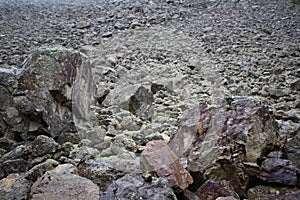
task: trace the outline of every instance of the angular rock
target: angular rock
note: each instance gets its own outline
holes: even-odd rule
[[[160,177],[166,178],[171,186],[177,186],[183,190],[187,188],[193,181],[193,179],[187,170],[185,170],[177,157],[174,153],[164,141],[159,140],[155,140],[148,143],[143,151],[141,155],[141,168],[145,177],[150,175],[151,176],[156,175]]]
[[[199,198],[199,200],[214,200],[218,198],[219,197],[224,197],[231,196],[237,199],[239,199],[239,196],[235,193],[234,189],[230,184],[229,182],[225,181],[218,182],[210,181],[211,180],[207,181],[196,191],[196,194]]]
[[[121,200],[130,199],[141,199],[162,200],[178,200],[172,189],[168,184],[168,181],[162,178],[158,178],[158,179],[150,183],[145,182],[140,174],[136,175],[132,174],[133,175],[125,175],[124,177],[117,180],[112,183],[108,188],[105,195],[100,199],[107,200],[114,200],[123,199]]]
[[[40,178],[34,183],[31,189],[31,195],[33,200],[54,199],[78,199],[85,200],[83,199],[99,200],[99,188],[92,181],[80,176],[76,175],[76,169],[73,165],[69,164],[59,165],[56,169],[47,172]]]
[[[106,191],[107,187],[114,181],[122,177],[126,174],[135,173],[140,173],[139,164],[137,160],[122,159],[116,158],[114,159],[92,160],[81,161],[77,166],[79,175],[87,178],[91,180],[99,186],[101,192],[102,192]]]
[[[92,101],[93,88],[90,64],[86,57],[76,51],[60,48],[46,49],[38,49],[33,52],[23,71],[18,76],[18,82],[16,90],[14,92],[16,107],[25,115],[30,119],[30,124],[35,126],[27,127],[29,131],[36,131],[41,130],[45,131],[53,137],[58,136],[63,131],[74,129],[74,121],[77,123],[89,119],[90,115],[89,107]]]
[[[2,178],[8,175],[13,173],[17,173],[26,172],[30,167],[30,163],[27,161],[21,158],[17,159],[11,160],[7,160],[0,164],[0,178]]]
[[[293,165],[291,161],[278,158],[269,158],[262,162],[261,171],[259,177],[263,180],[269,183],[278,183],[290,186],[295,186],[297,183],[297,168]]]
[[[23,200],[28,199],[28,196],[27,196],[30,190],[30,185],[29,181],[25,179],[22,175],[16,174],[10,174],[5,178],[1,180],[0,181],[0,198],[3,200],[14,200],[12,199]]]
[[[49,138],[49,137],[42,135],[40,135],[33,141],[32,146],[32,156],[36,156],[34,157],[41,156],[47,154],[55,153],[57,151],[59,144],[55,142],[55,141],[53,138]]]
[[[225,99],[221,105],[209,105],[201,103],[200,105],[191,109],[181,121],[178,129],[170,142],[170,147],[178,157],[186,157],[188,160],[188,170],[194,172],[201,172],[207,179],[218,180],[226,180],[230,181],[236,192],[241,196],[246,196],[245,192],[248,182],[248,176],[257,176],[260,168],[256,163],[271,151],[278,148],[278,128],[273,116],[269,110],[268,102],[262,98],[250,97],[235,97]]]
[[[117,106],[125,110],[129,111],[133,114],[143,119],[150,119],[151,117],[151,110],[150,108],[153,101],[153,93],[144,87],[138,84],[135,85],[129,85],[124,87],[124,86],[117,88],[113,90],[108,94],[103,102],[104,107],[105,106],[113,106],[111,105]]]
[[[32,183],[36,181],[37,179],[38,178],[42,176],[45,172],[53,169],[59,165],[60,164],[56,161],[52,159],[47,159],[46,161],[35,166],[25,173],[24,177],[29,181]]]
[[[276,187],[259,185],[253,188],[250,188],[248,191],[248,200],[267,199],[276,199],[293,200],[300,199],[300,189],[296,188],[280,187]]]
[[[300,169],[300,134],[296,135],[287,142],[284,147],[288,159],[293,162],[294,165],[299,169]]]

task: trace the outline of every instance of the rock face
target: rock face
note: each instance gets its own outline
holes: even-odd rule
[[[155,174],[160,177],[166,178],[171,186],[177,186],[183,190],[187,188],[193,181],[192,177],[187,170],[185,170],[177,157],[168,146],[165,142],[160,140],[158,140],[149,142],[143,151],[141,155],[141,168],[144,174],[144,176],[155,175]]]
[[[224,100],[221,106],[215,106],[202,104],[190,110],[180,123],[180,125],[169,145],[176,155],[188,159],[188,170],[194,172],[199,172],[203,174],[206,179],[221,180],[230,180],[236,192],[241,196],[245,196],[245,191],[248,181],[248,177],[258,175],[259,166],[257,164],[267,153],[276,148],[278,137],[276,124],[269,110],[268,103],[264,99],[251,97],[232,97]]]
[[[151,183],[145,183],[141,175],[127,175],[115,181],[110,185],[106,192],[106,193],[102,199],[105,200],[119,200],[132,199],[136,200],[140,199],[163,200],[177,200],[176,196],[171,188],[168,184],[168,181],[162,178],[159,178]]]
[[[80,53],[73,50],[58,48],[50,49],[38,49],[33,52],[31,56],[23,66],[24,70],[17,76],[17,87],[14,93],[14,99],[16,107],[20,110],[22,114],[28,117],[27,122],[27,132],[45,132],[53,137],[57,136],[64,131],[73,131],[75,122],[89,119],[89,107],[91,103],[93,93],[93,89],[90,65],[87,59]]]
[[[56,169],[47,172],[39,179],[32,186],[31,190],[32,200],[54,199],[52,200],[67,199],[69,200],[74,199],[81,199],[81,200],[85,199],[98,200],[99,198],[99,190],[98,186],[94,184],[91,180],[76,175],[76,169],[73,165],[69,164],[59,165]]]

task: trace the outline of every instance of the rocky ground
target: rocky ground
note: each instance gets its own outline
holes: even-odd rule
[[[0,0],[0,70],[1,114],[0,125],[0,199],[139,199],[223,199],[245,199],[299,199],[300,114],[300,4],[287,0],[266,1],[218,0],[116,0],[112,1],[98,0],[32,0]],[[171,148],[159,147],[157,152],[146,143],[155,140],[164,140]],[[182,186],[191,181],[173,174],[184,169],[191,174],[194,183],[189,186]],[[162,171],[155,160],[164,162]],[[150,155],[141,151],[146,148]],[[143,160],[140,168],[141,152]]]

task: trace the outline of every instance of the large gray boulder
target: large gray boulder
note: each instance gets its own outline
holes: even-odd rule
[[[278,138],[278,129],[275,121],[269,108],[268,103],[265,99],[253,97],[232,97],[224,100],[221,105],[210,105],[202,103],[188,111],[181,121],[178,129],[169,144],[170,148],[174,151],[177,156],[187,160],[188,164],[187,169],[192,172],[197,172],[203,175],[204,178],[217,181],[226,180],[230,181],[236,192],[241,196],[246,196],[245,191],[249,180],[249,176],[258,176],[260,166],[258,165],[268,153],[274,149],[279,147]]]
[[[142,199],[161,200],[178,200],[172,189],[168,184],[168,182],[166,179],[160,178],[150,183],[145,182],[140,174],[133,174],[131,175],[127,175],[113,182],[108,188],[105,195],[100,199],[107,200],[125,200],[129,199],[136,200]]]
[[[87,199],[92,200],[99,200],[99,190],[98,186],[91,181],[87,179],[76,174],[76,169],[73,165],[69,164],[63,164],[65,165],[60,165],[53,170],[47,172],[40,178],[35,182],[31,188],[31,195],[33,200],[42,200],[46,199],[59,200],[63,199],[70,200],[74,199],[83,200]]]
[[[79,52],[72,50],[61,48],[42,48],[34,51],[29,58],[23,67],[24,69],[17,77],[17,87],[13,94],[14,96],[15,105],[21,113],[29,118],[27,127],[27,131],[43,131],[54,137],[58,136],[62,131],[74,131],[74,124],[90,119],[89,107],[93,100],[94,91],[90,64],[87,58]]]

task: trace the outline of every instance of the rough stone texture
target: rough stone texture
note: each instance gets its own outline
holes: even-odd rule
[[[170,146],[179,156],[188,158],[188,170],[203,173],[205,178],[216,180],[230,180],[237,193],[242,196],[245,196],[245,190],[248,183],[248,175],[257,175],[259,166],[256,163],[276,147],[278,139],[277,126],[275,121],[270,113],[267,101],[261,98],[251,97],[235,97],[224,99],[219,106],[200,104],[199,107],[195,107],[189,111],[189,113],[180,124],[178,129],[170,142]],[[191,128],[186,131],[186,123]]]
[[[124,86],[117,88],[113,90],[108,94],[103,102],[103,105],[108,106],[114,105],[126,110],[130,111],[131,113],[140,117],[144,119],[150,119],[151,117],[151,105],[153,101],[153,96],[152,92],[147,89],[139,84],[135,84],[137,85],[132,85]]]
[[[25,179],[22,175],[16,174],[10,174],[5,178],[0,180],[0,196],[1,200],[23,200],[28,199],[28,196],[27,196],[30,190],[30,185],[29,181]]]
[[[165,142],[160,140],[156,140],[148,143],[143,151],[141,155],[141,168],[145,177],[150,176],[156,175],[160,177],[166,178],[171,186],[176,186],[184,190],[193,182],[193,179],[187,170],[185,170],[177,157]]]
[[[286,153],[287,153],[287,158],[292,161],[295,166],[299,169],[300,169],[300,135],[298,134],[297,134],[285,144],[284,148]]]
[[[264,186],[260,185],[253,188],[249,189],[248,194],[248,200],[267,199],[278,199],[291,200],[300,199],[300,190],[297,188],[277,187],[268,186]]]
[[[107,200],[123,200],[130,199],[137,200],[141,199],[162,200],[177,200],[176,196],[171,188],[168,184],[168,181],[162,178],[158,178],[158,179],[150,183],[145,182],[140,174],[136,175],[132,174],[133,175],[125,175],[124,177],[117,180],[112,183],[108,188],[105,195],[100,199]]]
[[[47,159],[46,161],[37,165],[36,165],[29,170],[24,174],[24,177],[31,183],[35,182],[37,179],[38,178],[42,176],[45,172],[53,169],[59,165],[60,164],[56,161],[52,159]]]
[[[259,175],[260,178],[265,181],[269,183],[278,183],[283,184],[289,186],[295,186],[297,183],[297,168],[293,165],[291,161],[278,158],[269,158],[265,160],[264,160],[261,167],[261,171]]]
[[[91,103],[92,88],[92,82],[90,64],[83,55],[76,51],[60,48],[53,48],[51,49],[38,49],[34,51],[29,59],[23,66],[24,70],[19,74],[17,80],[18,82],[16,90],[14,91],[16,107],[25,115],[29,117],[30,121],[28,128],[29,132],[42,130],[54,137],[58,136],[61,132],[74,129],[74,123],[73,116],[76,122],[89,119],[89,107]]]
[[[59,144],[55,142],[56,141],[52,138],[49,138],[49,137],[42,135],[38,135],[34,141],[33,140],[32,147],[32,156],[41,156],[47,154],[52,154],[56,152],[59,146]]]
[[[27,161],[21,158],[17,159],[9,160],[7,160],[1,163],[0,166],[0,178],[2,178],[8,175],[13,173],[17,173],[26,172],[31,166],[31,164]]]
[[[78,169],[78,174],[91,180],[99,186],[101,192],[104,192],[111,183],[116,180],[122,177],[126,174],[135,173],[140,173],[139,164],[138,160],[133,160],[117,158],[107,158],[109,159],[95,160],[88,160],[80,162],[77,167]]]
[[[55,169],[47,172],[32,185],[31,191],[32,199],[35,200],[53,199],[54,200],[65,199],[69,200],[73,199],[84,200],[84,199],[99,200],[99,188],[92,181],[80,176],[76,175],[76,168],[70,164],[63,164],[65,165],[60,165]]]
[[[198,196],[200,200],[214,200],[218,198],[219,197],[223,197],[232,196],[238,199],[239,199],[239,196],[235,193],[234,189],[230,184],[229,182],[225,181],[218,182],[214,182],[209,180],[210,181],[206,181],[196,192],[197,197]]]

